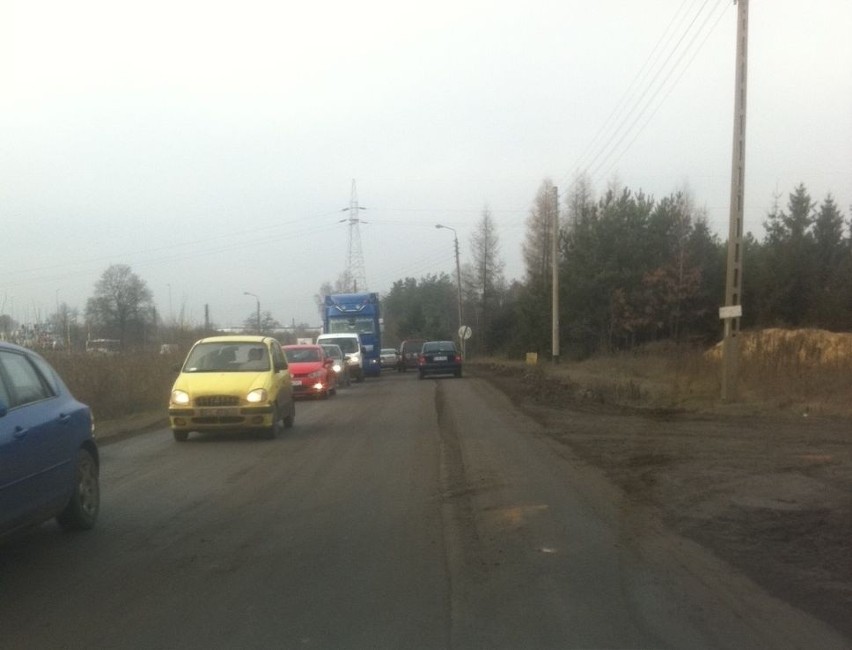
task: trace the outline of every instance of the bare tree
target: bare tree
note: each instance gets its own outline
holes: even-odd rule
[[[587,173],[584,172],[579,174],[574,178],[569,191],[565,199],[565,205],[567,213],[567,220],[569,228],[579,220],[588,216],[590,212],[594,210],[594,195],[592,183]]]
[[[314,300],[321,320],[325,310],[325,296],[342,293],[350,293],[353,282],[351,273],[347,270],[343,270],[339,275],[334,284],[328,281],[324,281],[319,288],[319,293],[314,295]]]
[[[497,296],[497,289],[504,285],[503,275],[504,263],[499,256],[499,239],[494,221],[488,206],[484,206],[479,223],[471,238],[471,249],[473,261],[473,279],[478,297],[478,310],[480,317],[479,326],[483,343],[483,349],[488,350],[488,332],[492,306]]]
[[[273,317],[270,311],[265,311],[260,314],[260,321],[258,321],[258,315],[256,311],[243,320],[243,329],[247,332],[254,332],[260,335],[271,335],[282,328],[281,323]]]
[[[55,344],[61,347],[70,349],[79,334],[78,315],[78,311],[69,307],[64,301],[58,307],[56,311],[49,319],[53,332]]]
[[[555,209],[553,202],[553,182],[549,179],[545,179],[541,184],[535,198],[534,204],[526,221],[526,237],[522,247],[522,251],[525,264],[528,283],[537,286],[546,285],[551,275],[552,237],[552,227]]]
[[[107,268],[95,285],[94,295],[88,299],[86,307],[86,318],[89,325],[98,331],[99,335],[119,339],[123,347],[129,344],[143,343],[147,326],[153,323],[153,310],[152,295],[145,282],[126,265],[114,264]]]
[[[335,292],[331,283],[326,281],[321,284],[318,293],[314,295],[314,300],[320,319],[322,319],[324,312],[325,296]]]

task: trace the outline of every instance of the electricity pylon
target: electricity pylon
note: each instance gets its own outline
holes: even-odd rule
[[[353,178],[351,188],[350,206],[341,210],[350,212],[348,218],[340,221],[349,223],[349,237],[345,276],[348,292],[367,291],[366,275],[361,243],[359,223],[369,223],[359,218],[359,211],[367,209],[358,205],[356,182]]]

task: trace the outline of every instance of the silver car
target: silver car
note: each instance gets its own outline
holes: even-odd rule
[[[339,345],[328,343],[320,343],[321,346],[328,357],[334,360],[332,369],[337,376],[337,387],[349,387],[351,384],[351,380],[348,362],[344,354]]]
[[[395,348],[383,348],[380,352],[380,364],[382,369],[389,368],[396,368],[399,361],[399,356]]]

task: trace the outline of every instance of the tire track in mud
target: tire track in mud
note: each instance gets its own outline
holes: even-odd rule
[[[444,382],[435,382],[435,401],[440,449],[440,471],[442,532],[449,598],[448,611],[447,648],[453,648],[454,626],[462,618],[464,605],[470,596],[471,584],[485,579],[486,572],[482,559],[482,542],[477,528],[472,499],[476,491],[469,480],[457,422],[447,403]]]

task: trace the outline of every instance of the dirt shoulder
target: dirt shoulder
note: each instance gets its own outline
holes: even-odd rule
[[[168,426],[168,418],[164,409],[159,409],[132,414],[122,418],[106,420],[99,420],[95,415],[95,437],[98,445],[104,445],[119,441],[133,435],[166,427]]]
[[[739,405],[735,414],[663,409],[645,409],[600,403],[591,392],[563,377],[520,365],[470,364],[470,374],[486,379],[504,392],[516,405],[543,425],[548,435],[568,446],[575,455],[603,470],[632,500],[657,508],[667,526],[705,546],[779,598],[814,615],[852,639],[852,481],[852,423],[846,418],[821,418],[805,415],[749,415],[747,405]]]

